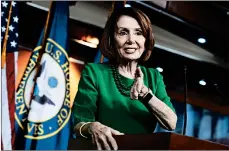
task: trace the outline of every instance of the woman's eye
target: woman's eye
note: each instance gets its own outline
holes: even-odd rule
[[[118,34],[120,35],[123,36],[121,35],[126,35],[127,33],[123,31]]]
[[[140,31],[135,33],[137,34],[135,35],[142,35],[144,34]]]

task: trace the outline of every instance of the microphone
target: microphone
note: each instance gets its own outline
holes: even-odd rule
[[[224,101],[223,104],[225,104],[228,100],[226,97],[220,90],[217,83],[215,81],[211,80],[216,91],[222,99]],[[229,103],[229,102],[228,101],[228,103]]]
[[[184,117],[183,130],[182,134],[185,135],[186,133],[187,119],[187,84],[186,75],[187,71],[187,67],[185,64],[184,69],[184,100],[185,104],[184,113]]]

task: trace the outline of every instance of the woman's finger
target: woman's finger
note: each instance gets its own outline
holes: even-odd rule
[[[135,84],[133,86],[137,87],[135,88],[138,94],[137,93],[137,97],[135,96],[137,98],[141,92],[144,82],[143,79],[143,74],[139,66],[136,71],[137,75],[135,79]],[[136,96],[136,93],[135,94]]]
[[[111,136],[112,137],[107,138],[110,140],[108,140],[112,146],[114,150],[117,150],[118,148],[118,146],[115,139]],[[110,128],[111,134],[114,135],[124,135],[124,133],[122,133],[112,128]]]
[[[107,140],[107,136],[103,135],[99,136],[99,138],[100,142],[104,145],[102,145],[105,150],[111,150],[110,146],[109,145]]]
[[[136,80],[131,88],[130,95],[131,99],[138,99],[138,93],[139,93],[137,89],[138,80],[137,82]]]
[[[138,93],[135,85],[133,88],[133,99],[138,99]]]
[[[139,96],[142,97],[145,95],[142,93],[140,93]]]
[[[135,77],[138,78],[142,79],[143,80],[144,75],[139,66],[138,68],[137,66],[136,73]]]
[[[143,72],[142,72],[140,67],[137,67],[138,76],[139,76],[142,80],[144,76]]]
[[[110,128],[111,134],[114,135],[124,135],[124,133],[122,133],[112,128]]]
[[[110,145],[111,145],[112,150],[117,150],[118,148],[118,146],[115,139],[111,136],[113,135],[109,135],[108,137],[107,135],[107,140]]]
[[[102,150],[101,144],[100,143],[97,137],[95,135],[94,139],[95,137],[95,142],[97,149],[98,150]]]
[[[131,99],[136,99],[138,95],[138,93],[136,89],[136,83],[132,86],[130,94]]]
[[[92,142],[93,145],[96,145],[95,138],[93,134],[91,134]]]
[[[136,84],[136,89],[138,93],[140,93],[142,89],[143,85],[143,81],[139,79],[137,79]]]

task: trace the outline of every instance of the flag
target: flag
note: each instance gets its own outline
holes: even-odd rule
[[[68,142],[71,131],[70,121],[71,116],[70,95],[69,69],[68,48],[68,30],[69,8],[67,1],[58,1],[52,2],[52,6],[50,9],[51,19],[52,21],[49,29],[43,55],[41,54],[42,48],[42,43],[45,31],[43,30],[39,41],[30,58],[18,87],[16,95],[16,109],[15,113],[17,138],[16,136],[16,149],[35,150],[66,150],[68,146]],[[35,79],[37,64],[40,64],[37,75]],[[38,59],[40,54],[42,57],[40,61]]]
[[[126,1],[115,1],[114,3],[113,1],[112,7],[110,13],[108,17],[109,18],[111,14],[114,10],[117,10],[124,7],[126,3]],[[100,50],[99,49],[94,60],[94,63],[100,63],[101,61],[101,63],[109,61],[108,60],[108,59],[102,55]]]
[[[19,22],[18,13],[18,6],[17,2],[13,1],[2,1],[1,4],[1,46],[2,54],[1,52],[2,60],[2,67],[1,71],[2,81],[1,95],[2,93],[1,103],[2,115],[1,144],[2,144],[1,148],[4,150],[10,150],[14,149],[15,132],[15,127],[14,123],[15,121],[14,117],[15,105],[15,83],[17,75],[17,69],[18,47],[18,20]]]

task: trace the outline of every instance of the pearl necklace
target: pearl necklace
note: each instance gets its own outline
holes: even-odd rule
[[[130,96],[130,90],[132,86],[134,83],[130,86],[129,87],[122,83],[120,75],[118,71],[118,67],[114,65],[109,64],[109,65],[111,68],[113,77],[116,85],[120,93],[124,95],[125,96]]]

